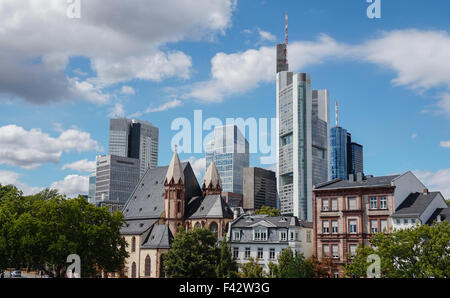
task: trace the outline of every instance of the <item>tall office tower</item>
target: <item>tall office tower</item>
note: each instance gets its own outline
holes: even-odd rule
[[[353,168],[352,163],[352,145],[351,147],[352,141],[352,137],[350,132],[348,131],[347,130],[346,143],[347,161],[346,169],[347,175],[348,176],[348,175],[353,173],[352,168]],[[347,179],[348,177],[347,177],[343,179]]]
[[[244,190],[243,197],[243,206],[244,210],[254,210],[259,209],[263,206],[269,206],[267,207],[277,208],[277,201],[276,194],[277,196],[276,186],[276,173],[269,170],[256,167],[252,167],[248,168],[244,168],[243,186]]]
[[[357,143],[353,142],[351,144],[351,152],[352,162],[351,173],[348,174],[352,174],[356,175],[356,173],[364,173],[363,164],[363,146]]]
[[[124,118],[117,119],[110,119],[109,154],[119,156],[140,159],[140,177],[143,176],[148,168],[155,168],[158,164],[158,156],[159,130],[150,123],[146,121],[136,120],[131,120]]]
[[[339,126],[331,128],[330,138],[331,148],[331,179],[347,179],[348,175],[348,164],[347,160],[348,156],[347,151],[347,137],[348,135],[347,130]]]
[[[243,194],[243,169],[249,166],[249,143],[236,125],[228,125],[226,126],[216,127],[214,131],[214,138],[206,145],[206,169],[214,161],[222,181],[222,191],[240,194]]]
[[[94,203],[95,199],[96,180],[96,175],[97,174],[93,173],[89,176],[89,187],[88,198],[88,202],[93,203]]]
[[[135,188],[139,181],[140,163],[138,159],[123,157],[112,155],[97,156],[96,177],[95,204],[101,206],[110,206],[111,212],[120,209],[124,205]]]
[[[328,91],[324,90],[311,91],[310,75],[303,73],[296,74],[286,71],[277,72],[277,103],[278,135],[277,141],[278,163],[278,190],[281,213],[287,215],[292,214],[302,220],[312,221],[312,185],[327,181],[330,175],[329,156],[329,96]]]
[[[277,44],[277,52],[276,69],[277,73],[283,71],[288,71],[287,54],[287,46],[284,42],[283,44]]]

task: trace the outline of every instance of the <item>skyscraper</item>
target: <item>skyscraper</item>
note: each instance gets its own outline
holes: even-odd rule
[[[243,201],[243,206],[244,210],[255,210],[259,209],[263,206],[269,206],[267,207],[277,208],[276,195],[277,194],[276,187],[276,173],[272,171],[265,169],[256,167],[244,168],[244,175],[243,182],[244,186]]]
[[[357,143],[353,142],[351,144],[351,152],[352,162],[351,173],[355,174],[358,173],[364,173],[363,162],[363,146]]]
[[[278,126],[277,151],[278,155],[278,190],[281,210],[282,214],[292,214],[303,220],[312,221],[312,185],[327,181],[329,177],[329,110],[329,95],[327,90],[311,91],[311,84],[310,75],[305,73],[294,74],[288,71],[279,71],[277,75],[277,84],[276,99]],[[277,57],[282,54],[277,53]]]
[[[236,125],[228,125],[226,126],[216,127],[214,131],[214,138],[208,144],[206,148],[206,169],[214,161],[222,181],[222,191],[240,194],[243,194],[243,169],[249,166],[249,143]]]
[[[94,203],[95,199],[96,180],[96,175],[97,174],[93,173],[89,176],[89,187],[88,198],[88,202],[93,203]]]
[[[348,135],[347,130],[339,126],[331,128],[330,136],[331,154],[331,179],[347,179],[348,173],[347,166],[348,168],[347,156],[348,158],[347,149],[347,139]]]
[[[124,118],[110,120],[109,153],[118,156],[139,159],[140,163],[140,177],[142,177],[147,169],[157,167],[158,163],[158,156],[159,130],[150,123],[146,121],[136,120],[131,120]]]

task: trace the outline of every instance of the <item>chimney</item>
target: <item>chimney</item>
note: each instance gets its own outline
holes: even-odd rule
[[[354,174],[350,174],[348,175],[348,179],[350,182],[354,182],[355,181],[354,178]]]
[[[442,220],[441,217],[440,213],[437,217],[437,219],[436,219],[439,224]]]
[[[423,192],[424,195],[428,195],[429,191],[426,187]]]
[[[239,217],[240,212],[239,212],[238,208],[235,208],[233,211],[233,218],[234,220]]]
[[[358,172],[357,174],[356,172],[356,181],[361,182],[362,182],[364,177],[362,172]]]

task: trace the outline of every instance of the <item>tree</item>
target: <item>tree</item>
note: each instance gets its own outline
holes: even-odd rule
[[[278,265],[273,264],[271,269],[269,266],[270,273],[279,278],[310,278],[314,275],[312,263],[311,261],[305,259],[302,253],[295,252],[295,255],[291,248],[286,248],[279,254],[278,259]]]
[[[381,260],[381,276],[388,278],[427,278],[431,277],[440,278],[445,278],[450,277],[450,224],[447,220],[441,223],[436,223],[432,226],[426,225],[419,226],[415,228],[397,231],[389,234],[379,233],[373,236],[370,242],[372,247],[359,248],[356,255],[350,264],[346,266],[345,270],[346,276],[366,277],[366,272],[370,263],[367,262],[367,256],[371,254],[377,254]]]
[[[263,206],[259,209],[255,210],[255,214],[258,215],[268,215],[271,217],[281,216],[281,213],[279,209],[273,208],[267,206]]]
[[[333,262],[333,259],[329,257],[325,258],[323,258],[320,260],[315,256],[313,256],[310,261],[311,261],[313,273],[314,273],[314,278],[331,278],[333,275],[333,270],[337,269],[337,265]]]
[[[264,271],[258,262],[258,258],[254,259],[255,258],[250,257],[247,263],[243,264],[240,264],[239,266],[241,270],[238,274],[238,277],[243,278],[261,278],[265,277]]]
[[[187,232],[180,228],[172,243],[172,248],[164,255],[164,269],[166,276],[176,278],[212,278],[216,277],[216,268],[219,258],[219,250],[216,245],[217,241],[214,233],[207,229],[203,228],[197,228]]]
[[[14,191],[8,187],[0,187],[0,239],[0,269],[11,267],[18,268],[29,267],[46,271],[58,277],[64,276],[64,272],[67,267],[66,259],[69,254],[79,254],[81,261],[81,275],[85,277],[94,276],[98,270],[113,272],[120,270],[127,256],[126,243],[120,233],[120,229],[124,224],[123,215],[119,212],[112,214],[106,208],[100,208],[88,203],[83,197],[69,199],[54,192],[45,192],[46,196],[38,195],[23,197],[21,191]],[[56,196],[50,198],[51,193]]]
[[[221,278],[235,278],[237,275],[238,267],[235,261],[232,256],[230,243],[225,238],[220,242],[219,253],[219,261],[216,267],[216,277]]]

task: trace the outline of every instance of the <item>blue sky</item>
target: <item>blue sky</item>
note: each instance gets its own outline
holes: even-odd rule
[[[149,121],[160,128],[159,164],[168,164],[172,154],[170,143],[176,132],[171,130],[171,123],[177,116],[193,120],[193,110],[202,110],[204,118],[275,118],[275,102],[274,45],[284,41],[284,13],[289,12],[289,60],[292,71],[310,73],[313,88],[330,90],[331,122],[334,123],[334,101],[339,100],[339,124],[351,132],[354,140],[364,146],[365,173],[379,175],[412,171],[432,189],[441,191],[449,198],[450,193],[450,25],[448,1],[381,1],[381,19],[369,19],[366,14],[368,3],[364,0],[335,1],[331,0],[262,1],[200,0],[191,5],[185,1],[164,1],[165,5],[157,5],[157,1],[81,1],[81,19],[69,19],[66,14],[67,1],[20,1],[6,0],[0,10],[0,71],[0,148],[0,183],[13,183],[30,193],[42,187],[54,186],[70,195],[87,190],[87,175],[96,155],[107,153],[109,117],[138,114],[140,119]],[[180,159],[191,159],[198,173],[202,173],[203,155],[182,153]],[[251,166],[260,166],[259,154],[251,156]]]

